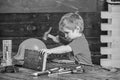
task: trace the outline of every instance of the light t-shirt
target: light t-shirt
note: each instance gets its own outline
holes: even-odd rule
[[[76,61],[80,64],[92,65],[91,57],[91,53],[90,52],[88,43],[84,35],[82,35],[82,36],[75,39],[70,43],[69,44],[70,47],[72,48],[73,54],[69,56],[70,58],[71,59]]]

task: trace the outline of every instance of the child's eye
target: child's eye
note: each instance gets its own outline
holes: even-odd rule
[[[65,32],[65,34],[68,34],[68,32]]]

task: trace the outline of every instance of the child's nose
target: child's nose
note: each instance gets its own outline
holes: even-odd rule
[[[68,37],[67,33],[66,35],[65,33],[65,37]]]

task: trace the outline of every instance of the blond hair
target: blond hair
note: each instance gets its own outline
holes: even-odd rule
[[[84,23],[82,17],[77,13],[68,13],[64,15],[61,19],[59,23],[59,30],[62,31],[63,31],[63,27],[65,27],[64,20],[65,20],[74,25],[74,26],[70,27],[72,26],[66,27],[68,28],[72,30],[73,30],[77,27],[76,26],[79,26],[80,30],[81,33],[84,29]]]

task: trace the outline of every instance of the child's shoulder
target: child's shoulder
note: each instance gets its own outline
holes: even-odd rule
[[[78,37],[74,39],[71,43],[78,44],[86,44],[87,42],[87,40],[84,35],[79,37]]]
[[[84,35],[82,35],[78,37],[73,40],[85,40],[86,39]]]

